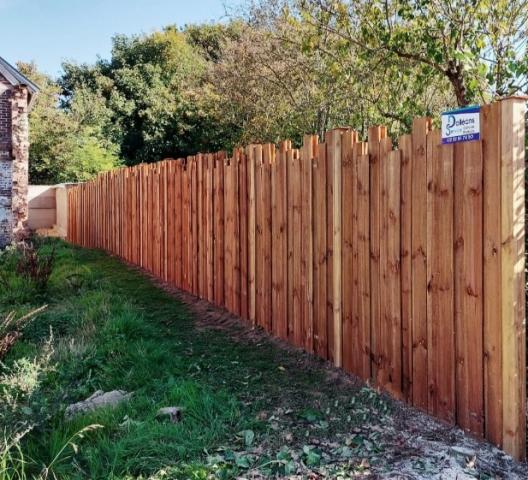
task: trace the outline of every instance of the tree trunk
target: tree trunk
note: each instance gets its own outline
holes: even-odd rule
[[[446,75],[450,82],[454,90],[457,101],[458,106],[463,107],[468,105],[469,103],[467,96],[467,93],[462,72],[462,67],[453,63],[455,62],[449,62],[449,67],[447,71],[446,70]]]

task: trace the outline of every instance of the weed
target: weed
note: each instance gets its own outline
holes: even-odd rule
[[[39,240],[37,243],[31,242],[22,243],[10,246],[0,252],[0,304],[18,307],[28,304],[32,304],[36,300],[45,296],[47,288],[53,272],[56,257],[55,244]]]
[[[55,260],[55,246],[53,246],[51,252],[43,254],[41,249],[35,248],[34,243],[28,242],[20,244],[19,249],[20,254],[16,268],[17,274],[23,278],[33,283],[37,291],[41,292],[46,290],[53,268]]]
[[[85,427],[74,433],[63,443],[50,463],[42,467],[39,473],[29,476],[29,471],[35,467],[35,462],[26,455],[22,449],[21,440],[31,431],[31,427],[14,435],[9,436],[4,432],[2,443],[0,445],[0,480],[25,480],[29,478],[36,480],[58,480],[63,477],[57,471],[60,465],[71,460],[73,454],[78,453],[79,449],[78,441],[82,440],[89,433],[102,427],[101,425],[93,424]]]
[[[4,430],[2,442],[0,444],[0,480],[26,480],[28,477],[26,471],[26,464],[27,462],[20,444],[21,439],[27,434],[29,430],[25,430],[16,434],[12,434],[8,435]]]
[[[10,350],[15,343],[22,335],[23,330],[31,320],[35,318],[35,316],[47,308],[47,306],[42,306],[42,307],[32,310],[26,314],[19,317],[16,316],[15,312],[11,312],[6,315],[4,319],[0,321],[0,361],[4,356]]]

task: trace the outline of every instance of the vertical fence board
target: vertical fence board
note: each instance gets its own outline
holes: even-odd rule
[[[255,260],[255,292],[256,296],[255,309],[255,320],[257,325],[263,327],[265,323],[264,317],[265,313],[266,305],[262,305],[264,297],[264,288],[265,279],[263,254],[265,222],[264,189],[264,182],[263,149],[262,145],[255,145],[255,200],[256,204],[255,211],[255,250],[260,253]]]
[[[412,297],[411,293],[412,283],[412,263],[411,259],[412,243],[412,150],[412,135],[403,135],[399,141],[399,147],[402,153],[401,166],[401,256],[401,298],[402,306],[401,310],[402,322],[402,393],[407,402],[412,403],[412,353],[413,349],[412,328]]]
[[[153,206],[154,210],[153,215],[154,213],[154,274],[159,277],[162,277],[161,266],[161,213],[161,194],[162,190],[161,185],[161,164],[157,163],[154,166],[154,175],[153,192],[154,202]]]
[[[225,227],[225,256],[224,260],[225,268],[225,299],[228,310],[235,314],[240,314],[240,277],[239,273],[240,269],[239,260],[238,199],[238,162],[237,158],[238,152],[235,151],[232,158],[224,164],[224,169]]]
[[[228,310],[233,313],[235,309],[234,293],[235,287],[234,274],[235,236],[235,229],[234,224],[235,220],[233,192],[234,188],[233,173],[234,168],[232,164],[234,159],[226,159],[224,166],[224,206],[225,210],[224,239],[224,275],[225,305]]]
[[[175,204],[174,208],[175,222],[175,253],[174,257],[175,279],[175,284],[177,288],[183,288],[183,248],[185,244],[183,242],[183,233],[182,229],[183,221],[183,162],[179,160],[175,162],[175,180],[174,184],[175,192]]]
[[[247,166],[247,157],[244,151],[240,150],[239,175],[238,181],[239,189],[239,204],[240,212],[239,214],[240,224],[239,228],[240,232],[240,316],[244,319],[249,319],[248,278],[248,193],[247,189],[248,185],[247,177],[248,173]]]
[[[248,317],[253,326],[256,321],[256,290],[255,286],[256,266],[256,246],[255,242],[256,232],[256,202],[255,179],[256,172],[255,159],[255,147],[251,145],[247,147],[247,183],[248,205]]]
[[[303,304],[303,321],[304,347],[307,352],[314,352],[313,329],[313,207],[312,203],[313,199],[313,192],[312,163],[317,147],[317,136],[305,135],[303,141],[301,171],[302,169],[302,233],[303,237],[302,250],[302,274],[304,287]]]
[[[334,267],[333,255],[334,243],[334,228],[333,224],[334,220],[334,171],[335,147],[332,138],[332,132],[327,132],[325,136],[326,150],[326,173],[327,175],[326,184],[326,247],[327,269],[326,267],[327,279],[326,284],[327,288],[327,292],[326,296],[327,300],[327,332],[328,354],[328,360],[335,363],[335,336],[334,332],[335,328],[334,319],[334,292],[333,288],[334,282],[334,275],[333,271]]]
[[[501,303],[503,382],[503,447],[516,458],[524,458],[526,453],[526,375],[525,284],[525,165],[524,153],[526,98],[509,98],[501,101],[500,132],[501,156]]]
[[[391,386],[389,381],[390,371],[390,356],[391,346],[388,331],[390,327],[387,316],[391,317],[387,310],[387,296],[390,285],[387,279],[386,268],[388,242],[387,238],[389,225],[387,196],[388,192],[387,184],[390,180],[390,171],[389,158],[392,148],[391,139],[384,136],[384,129],[380,133],[382,137],[379,142],[377,169],[377,180],[378,186],[375,200],[378,204],[376,210],[379,216],[377,234],[377,252],[375,277],[371,271],[371,276],[378,291],[377,300],[378,315],[372,325],[371,332],[372,338],[373,358],[375,375],[374,379],[378,385],[390,390]],[[395,189],[400,187],[395,185]]]
[[[175,216],[174,213],[174,182],[173,163],[171,159],[167,159],[165,162],[165,218],[164,222],[165,242],[165,251],[164,255],[165,271],[165,281],[174,287],[174,254],[175,250],[174,245]]]
[[[233,218],[234,219],[233,224],[233,244],[234,248],[233,263],[233,298],[234,308],[233,313],[240,316],[241,298],[241,280],[240,273],[241,269],[240,262],[240,221],[239,188],[238,177],[239,179],[239,160],[240,150],[236,150],[235,153],[231,171],[233,188],[232,196]]]
[[[190,270],[189,265],[190,229],[190,196],[189,173],[189,168],[186,161],[182,164],[182,233],[181,237],[182,245],[182,288],[188,292],[190,289],[189,274]]]
[[[288,177],[290,185],[289,190],[291,201],[290,207],[292,212],[291,225],[292,258],[291,287],[290,301],[292,304],[291,314],[292,324],[291,338],[295,346],[302,347],[304,343],[304,339],[302,319],[303,296],[302,273],[302,188],[302,179],[301,162],[299,156],[299,152],[295,150],[289,150],[289,157],[290,169]]]
[[[456,380],[457,398],[457,421],[464,428],[478,435],[483,435],[483,351],[482,336],[474,333],[483,331],[482,267],[482,168],[481,141],[455,144],[455,286],[456,290],[455,301],[457,376]]]
[[[214,159],[212,154],[207,154],[206,197],[206,223],[207,227],[206,238],[206,258],[207,280],[207,300],[214,303],[214,293],[214,257],[215,253],[214,248],[214,230],[215,220],[214,197]]]
[[[145,165],[141,164],[139,167],[139,179],[140,183],[139,187],[140,225],[141,230],[140,235],[140,265],[142,268],[146,268],[146,223],[147,219],[146,202],[145,198],[146,196],[146,180]],[[110,226],[109,213],[109,199],[107,193],[106,203],[107,201],[107,225],[106,227],[107,235],[109,235]],[[109,194],[111,190],[109,184],[109,179],[107,175],[105,184]]]
[[[214,247],[215,257],[215,264],[214,268],[215,276],[215,303],[220,306],[223,306],[225,302],[224,291],[224,280],[225,276],[224,267],[224,226],[224,165],[223,154],[217,154],[215,160],[215,173],[214,177],[215,187],[215,197],[214,201],[215,215],[215,243]]]
[[[370,352],[372,364],[372,375],[375,380],[378,376],[379,352],[379,336],[381,318],[380,305],[380,288],[379,284],[380,268],[380,211],[381,171],[380,148],[380,140],[384,138],[385,132],[384,127],[371,127],[368,131],[368,148],[370,159],[370,186],[369,190],[370,196],[370,266],[369,271],[370,275],[371,325],[371,348]]]
[[[498,320],[501,316],[500,262],[501,232],[501,209],[496,207],[501,204],[500,127],[500,103],[481,106],[481,126],[483,157],[483,225],[484,237],[483,241],[484,257],[483,297],[484,305],[484,364],[486,436],[491,442],[498,446],[502,445],[502,355],[501,324]]]
[[[271,258],[272,254],[271,249],[272,241],[271,237],[272,221],[271,198],[271,163],[273,160],[274,146],[270,144],[266,144],[263,148],[262,177],[262,182],[260,191],[261,195],[261,208],[263,213],[262,234],[262,241],[260,255],[262,263],[262,295],[260,304],[261,316],[264,328],[268,331],[272,330],[271,302],[272,290],[272,271]]]
[[[354,256],[354,186],[355,182],[354,159],[354,149],[355,133],[350,130],[342,134],[342,254],[341,262],[342,306],[342,365],[345,370],[354,373],[355,357],[358,352],[355,340],[358,336],[358,325],[355,320],[356,305],[354,305],[354,292],[357,288],[354,284],[355,261]]]
[[[354,301],[355,311],[353,312],[358,331],[357,339],[354,339],[356,353],[354,357],[355,361],[354,372],[365,380],[369,380],[371,376],[371,362],[370,358],[371,350],[370,283],[370,215],[369,174],[370,166],[366,143],[357,143],[354,156],[355,177],[353,206],[354,212],[355,231],[353,240],[355,265],[353,273],[355,286]]]
[[[263,297],[264,279],[263,261],[262,257],[265,219],[264,210],[262,206],[263,198],[263,184],[264,180],[263,161],[263,145],[255,145],[253,163],[254,174],[253,179],[254,183],[255,209],[255,230],[254,245],[255,251],[260,253],[256,256],[254,265],[255,271],[255,280],[254,284],[255,296],[255,321],[256,325],[263,326],[264,322],[263,314],[265,307],[261,305]]]
[[[154,231],[153,226],[152,217],[153,219],[153,197],[152,193],[153,171],[153,166],[150,164],[146,166],[148,172],[146,180],[146,201],[147,219],[146,242],[146,266],[149,272],[152,272],[152,263],[153,253],[152,236]],[[112,200],[114,211],[115,209],[115,193]]]
[[[272,247],[272,303],[271,301],[273,323],[272,321],[273,334],[283,339],[287,339],[287,279],[288,272],[287,263],[287,188],[285,148],[282,143],[275,162],[271,165],[271,205],[272,231],[271,235]]]
[[[428,402],[427,355],[428,351],[427,338],[427,157],[426,153],[427,147],[426,137],[430,129],[430,118],[420,118],[413,121],[412,141],[413,154],[412,163],[412,243],[411,247],[412,303],[412,333],[413,339],[412,346],[413,350],[412,369],[412,395],[413,403],[416,407],[427,410]]]
[[[313,239],[313,283],[314,287],[313,298],[313,328],[314,350],[317,355],[323,358],[328,358],[327,321],[327,230],[326,181],[327,177],[326,164],[326,143],[318,144],[317,155],[313,162],[313,173],[312,177],[313,187],[313,205],[316,210],[314,214]]]
[[[332,289],[333,295],[332,299],[333,305],[333,361],[336,366],[341,367],[342,365],[342,303],[342,279],[341,275],[342,261],[342,151],[342,141],[343,133],[342,129],[335,129],[331,135],[333,159],[332,165],[333,177],[333,203],[332,207],[333,217],[332,227],[333,251],[332,259],[333,265],[332,270],[333,282]]]
[[[454,181],[454,166],[453,145],[441,146],[441,133],[437,130],[429,133],[428,155],[431,151],[431,170],[432,174],[431,191],[431,219],[430,242],[428,246],[429,256],[429,300],[431,313],[429,320],[430,335],[429,340],[428,371],[429,391],[429,412],[453,424],[455,420],[455,331],[454,308],[454,264],[453,251],[454,199],[453,195]]]
[[[402,389],[401,378],[401,310],[400,247],[400,186],[401,152],[397,151],[383,152],[381,171],[381,215],[382,223],[380,233],[380,284],[383,294],[383,301],[381,305],[381,330],[379,334],[382,355],[380,366],[380,384],[395,396],[400,398]]]
[[[163,277],[165,282],[169,281],[168,280],[168,267],[169,251],[168,247],[169,237],[169,233],[167,228],[168,222],[168,197],[169,193],[168,190],[169,184],[168,173],[169,173],[168,169],[169,165],[168,161],[163,162],[163,197],[162,195],[163,203],[162,207],[163,211],[163,222],[161,226],[163,238],[162,253]]]
[[[197,193],[196,197],[197,201],[197,223],[197,263],[198,265],[197,270],[198,274],[197,285],[197,295],[202,298],[206,296],[205,273],[206,254],[205,249],[205,239],[204,206],[204,158],[202,154],[198,154],[196,157],[197,177]]]
[[[199,272],[199,258],[200,252],[199,248],[200,242],[199,232],[200,234],[198,203],[199,190],[198,187],[198,168],[197,157],[191,157],[191,210],[192,232],[192,254],[191,258],[192,262],[192,271],[191,275],[192,283],[192,293],[198,297],[200,293]]]

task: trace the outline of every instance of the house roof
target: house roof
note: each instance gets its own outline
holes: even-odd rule
[[[29,94],[29,102],[31,106],[34,95],[40,91],[39,87],[20,72],[14,67],[1,57],[0,58],[0,73],[11,85],[16,86],[23,86],[27,87]]]

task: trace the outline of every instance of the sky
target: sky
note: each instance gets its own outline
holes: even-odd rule
[[[225,18],[224,0],[0,0],[0,29],[2,40],[0,44],[0,55],[13,65],[18,61],[35,61],[41,70],[55,77],[60,74],[62,60],[73,60],[79,63],[94,63],[98,55],[109,59],[111,47],[111,38],[116,34],[131,34],[148,33],[169,24],[184,25],[188,23],[208,22]]]

